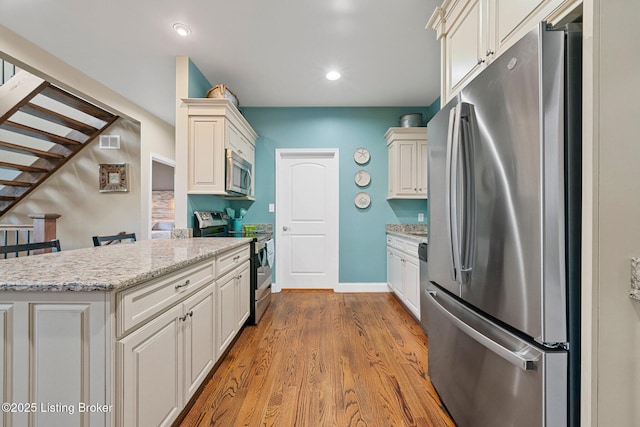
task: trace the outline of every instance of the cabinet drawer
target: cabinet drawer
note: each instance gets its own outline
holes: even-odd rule
[[[402,248],[401,250],[405,252],[405,253],[414,257],[418,257],[418,249],[419,243],[418,243],[414,241],[410,241],[406,240],[407,241],[402,241]]]
[[[117,334],[120,338],[133,329],[166,309],[181,299],[214,280],[214,262],[211,260],[176,272],[160,279],[124,291],[118,294],[116,303],[117,329]]]
[[[225,274],[238,266],[243,262],[250,258],[250,246],[246,245],[241,247],[222,254],[217,257],[216,264],[216,277],[220,278]]]
[[[392,236],[387,236],[387,245],[392,247],[396,249],[403,250],[402,240],[396,237]]]

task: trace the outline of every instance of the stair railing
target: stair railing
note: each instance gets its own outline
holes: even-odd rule
[[[37,242],[43,242],[53,240],[57,238],[57,219],[62,215],[51,213],[45,213],[41,214],[29,214],[29,217],[33,219],[33,224],[28,225],[0,224],[0,246],[5,246]],[[33,254],[43,253],[52,251],[49,249],[42,249],[33,252]],[[4,254],[4,260],[17,255]]]

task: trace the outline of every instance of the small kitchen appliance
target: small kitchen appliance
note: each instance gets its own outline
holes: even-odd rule
[[[251,194],[252,182],[252,167],[251,163],[244,159],[237,153],[229,149],[225,149],[226,163],[226,174],[225,191],[231,195],[242,196],[246,196]]]

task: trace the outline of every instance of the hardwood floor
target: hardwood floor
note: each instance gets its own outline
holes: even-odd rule
[[[391,294],[348,294],[328,292],[284,292],[273,294],[272,303],[259,325],[246,327],[180,425],[184,427],[205,426],[455,426],[442,406],[427,374],[427,340],[419,325]]]

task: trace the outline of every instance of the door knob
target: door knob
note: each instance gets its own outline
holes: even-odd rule
[[[290,229],[286,226],[283,226],[283,231],[287,231]]]

